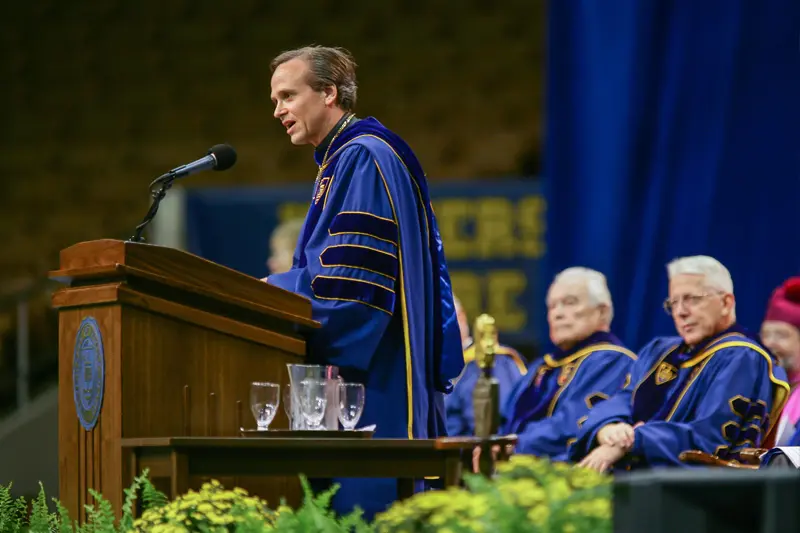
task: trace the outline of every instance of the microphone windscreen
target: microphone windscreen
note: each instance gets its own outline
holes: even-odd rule
[[[223,171],[229,169],[236,163],[237,155],[236,151],[229,145],[225,144],[219,144],[214,146],[209,150],[208,154],[214,156],[217,162],[213,170],[218,171]]]

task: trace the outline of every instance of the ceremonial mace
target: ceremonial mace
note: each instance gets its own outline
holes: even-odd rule
[[[474,329],[475,341],[475,360],[480,369],[480,374],[473,391],[473,402],[475,426],[475,434],[481,441],[479,445],[481,450],[479,462],[479,471],[485,476],[490,476],[493,469],[492,447],[491,438],[497,435],[500,423],[499,402],[499,384],[494,375],[495,358],[498,342],[498,337],[495,319],[487,314],[483,314],[476,318]]]

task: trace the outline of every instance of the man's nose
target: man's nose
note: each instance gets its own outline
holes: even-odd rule
[[[281,115],[285,114],[285,108],[283,108],[279,103],[275,108],[273,115],[276,118],[280,118]]]

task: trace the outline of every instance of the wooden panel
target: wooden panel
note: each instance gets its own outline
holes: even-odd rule
[[[257,313],[263,324],[265,317],[273,317],[280,321],[287,321],[311,328],[320,327],[316,321],[281,310],[240,298],[198,287],[180,280],[163,276],[144,270],[117,264],[83,268],[75,270],[61,270],[49,272],[52,279],[73,284],[84,289],[87,282],[94,282],[104,286],[108,282],[124,282],[141,292],[174,296],[174,300],[191,302],[207,308],[216,309],[226,307],[235,312],[240,308]],[[79,305],[79,301],[91,301],[92,291],[84,291],[80,299],[62,298],[59,302],[59,306]],[[258,290],[272,290],[276,288],[259,281]],[[256,316],[250,312],[251,317]]]
[[[303,363],[304,355],[281,349],[279,340],[272,346],[251,341],[241,335],[225,334],[197,323],[126,305],[122,311],[124,350],[122,390],[124,411],[121,433],[123,437],[184,436],[237,436],[241,426],[252,428],[256,426],[250,410],[249,390],[251,381],[273,381],[285,386],[289,382],[286,363]],[[278,502],[281,496],[291,497],[292,501],[298,501],[299,483],[295,477],[271,480],[227,478],[218,479],[227,487],[240,486],[271,501]],[[282,407],[271,427],[288,429],[288,420]],[[190,486],[197,489],[204,479],[193,479]]]
[[[124,449],[136,450],[140,467],[163,465],[164,459],[176,454],[186,456],[191,487],[196,487],[204,478],[213,477],[222,481],[233,475],[248,476],[237,478],[238,484],[270,502],[277,503],[283,495],[290,506],[301,504],[300,492],[292,489],[297,486],[297,475],[303,473],[312,478],[351,477],[413,477],[440,476],[455,485],[460,479],[462,460],[470,464],[474,443],[466,441],[450,443],[446,449],[440,449],[434,440],[381,439],[311,438],[164,437],[156,438],[124,439],[121,444]],[[401,484],[409,489],[411,484]]]
[[[113,489],[119,485],[118,477],[121,473],[120,424],[119,414],[121,393],[120,384],[120,306],[97,306],[60,312],[59,327],[59,480],[61,500],[70,511],[71,515],[80,521],[85,519],[84,505],[90,503],[88,492],[89,487],[99,491],[117,508],[122,505],[122,495]],[[103,341],[105,372],[103,401],[98,422],[91,431],[86,431],[79,422],[74,401],[72,370],[76,335],[83,319],[88,316],[94,317],[98,324]]]
[[[136,411],[126,411],[121,432],[124,437],[180,435],[184,433],[184,389],[188,387],[188,427],[191,435],[239,435],[237,401],[247,409],[244,418],[247,427],[254,427],[249,410],[249,386],[252,381],[273,381],[283,384],[288,383],[287,363],[301,363],[303,356],[217,332],[204,327],[133,307],[124,307],[122,313],[124,353],[122,389],[124,406],[136,406]],[[282,408],[276,417],[275,427],[288,427]]]
[[[280,288],[268,285],[257,279],[186,252],[169,247],[107,239],[78,243],[61,251],[60,270],[51,272],[49,277],[66,282],[82,276],[92,279],[102,274],[105,267],[111,272],[118,271],[120,264],[124,266],[123,270],[132,275],[144,277],[175,288],[200,293],[220,299],[232,299],[239,303],[246,302],[258,305],[260,310],[269,309],[288,318],[294,318],[312,328],[317,325],[310,319],[311,305],[308,299]]]
[[[164,298],[139,292],[122,281],[58,290],[52,299],[59,309],[59,434],[60,494],[72,516],[84,521],[86,515],[84,505],[93,503],[87,492],[90,488],[101,491],[119,515],[124,498],[122,480],[128,480],[134,460],[120,448],[120,438],[186,435],[219,436],[237,436],[241,427],[255,427],[249,406],[249,388],[252,381],[275,381],[285,385],[288,381],[287,363],[303,363],[306,344],[298,334],[285,334]],[[79,423],[73,399],[72,372],[74,344],[80,323],[87,316],[95,317],[102,335],[105,355],[104,398],[98,424],[88,433]],[[229,486],[242,485],[276,503],[283,494],[296,500],[298,480],[291,478],[265,487],[263,482],[251,483],[230,477],[219,480]],[[283,409],[279,409],[273,427],[289,428]]]
[[[95,286],[59,289],[53,296],[53,307],[64,308],[97,304],[124,303],[154,312],[177,318],[193,324],[245,339],[268,346],[274,346],[282,350],[298,355],[305,355],[305,343],[299,336],[282,334],[227,318],[151,295],[138,293],[121,282],[115,282]]]

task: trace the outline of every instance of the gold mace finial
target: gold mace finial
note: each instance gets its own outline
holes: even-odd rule
[[[498,342],[498,335],[495,320],[493,317],[487,314],[482,314],[475,319],[475,357],[477,364],[481,369],[494,367],[494,358],[496,353]]]

